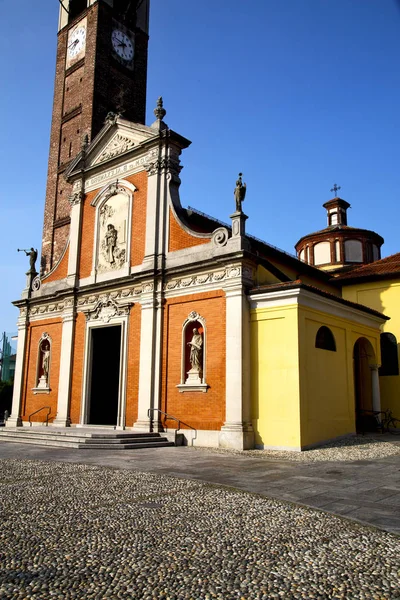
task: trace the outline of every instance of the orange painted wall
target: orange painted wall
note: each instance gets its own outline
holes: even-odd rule
[[[30,414],[44,406],[49,406],[51,409],[50,417],[55,417],[57,412],[57,407],[60,361],[62,323],[61,319],[48,319],[31,323],[28,328],[24,380],[25,384],[23,392],[22,413],[22,417],[23,421],[27,421]],[[51,349],[49,374],[50,394],[36,394],[31,390],[37,386],[37,371],[39,347],[39,340],[44,332],[48,333],[51,339]],[[47,412],[44,410],[36,416],[32,417],[32,421],[43,422]]]
[[[83,203],[82,218],[82,231],[80,255],[79,268],[79,278],[85,278],[90,276],[92,270],[94,237],[94,232],[96,208],[90,205],[97,194],[99,190],[96,190],[87,194]]]
[[[225,340],[226,332],[226,305],[225,294],[221,291],[176,298],[168,300],[165,307],[164,320],[162,403],[162,410],[184,421],[193,427],[205,430],[219,430],[225,419],[225,372],[226,350]],[[187,392],[181,393],[176,386],[181,380],[182,325],[192,311],[198,312],[206,321],[207,334],[206,345],[206,381],[210,387],[206,393],[198,392]],[[174,427],[174,422],[170,421],[167,425]]]
[[[133,197],[132,231],[131,242],[131,266],[134,266],[142,264],[145,253],[146,217],[147,209],[147,200],[148,176],[146,171],[143,171],[132,176],[126,178],[126,180],[132,183],[137,189]]]
[[[68,273],[69,245],[65,253],[53,272],[51,272],[42,282],[43,287],[48,283],[66,278]]]
[[[128,363],[127,376],[126,405],[126,426],[131,427],[137,421],[138,405],[139,373],[140,343],[141,311],[141,307],[137,304],[131,308],[129,323],[128,344],[128,350],[127,365]]]
[[[78,312],[76,321],[74,342],[73,359],[72,377],[71,394],[70,413],[71,424],[78,424],[80,421],[80,416],[82,393],[85,344],[85,337],[86,319],[83,313]]]
[[[211,239],[207,238],[206,239],[193,236],[186,232],[177,221],[171,209],[170,208],[169,215],[169,251],[172,252],[178,250],[203,244],[209,243]]]

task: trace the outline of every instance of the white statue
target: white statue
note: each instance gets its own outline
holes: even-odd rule
[[[202,370],[202,355],[203,339],[201,334],[199,333],[197,328],[193,328],[193,335],[192,340],[187,344],[190,345],[190,357],[189,359],[192,367],[192,371],[196,371],[201,374]]]

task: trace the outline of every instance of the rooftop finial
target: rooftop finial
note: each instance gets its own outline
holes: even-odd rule
[[[242,202],[244,201],[246,193],[246,184],[243,184],[242,179],[242,173],[239,173],[238,179],[236,182],[236,186],[234,192],[235,199],[236,203],[236,212],[242,212]]]
[[[335,183],[333,187],[330,191],[335,193],[335,197],[337,197],[337,192],[342,188]]]
[[[158,120],[162,122],[166,114],[166,111],[163,106],[163,98],[160,96],[157,101],[157,105],[155,109],[154,108],[154,113],[156,117],[157,121]]]

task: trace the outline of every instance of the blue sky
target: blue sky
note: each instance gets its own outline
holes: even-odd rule
[[[394,0],[236,0],[152,0],[150,27],[147,124],[151,123],[157,96],[163,95],[169,126],[194,142],[182,156],[181,204],[192,206],[227,222],[234,207],[233,191],[238,171],[243,171],[248,190],[243,210],[248,214],[247,231],[291,253],[299,237],[326,226],[323,203],[333,196],[330,190],[336,181],[342,188],[339,194],[351,204],[348,224],[375,230],[384,237],[383,256],[400,251],[399,228],[400,214],[398,169],[400,138],[400,5]],[[20,296],[29,262],[16,248],[35,246],[40,250],[54,78],[58,0],[0,0],[1,135],[0,150],[1,171],[0,200],[2,226],[0,240],[0,331],[16,330],[17,310],[9,303]]]

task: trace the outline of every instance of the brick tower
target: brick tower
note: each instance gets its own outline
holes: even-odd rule
[[[64,178],[64,171],[81,149],[83,140],[91,140],[100,130],[108,113],[113,112],[122,114],[128,120],[140,123],[145,122],[149,8],[149,0],[63,0],[60,10],[54,97],[42,246],[41,273],[45,274],[52,270],[62,255],[69,235],[70,209],[69,197],[71,190]]]

